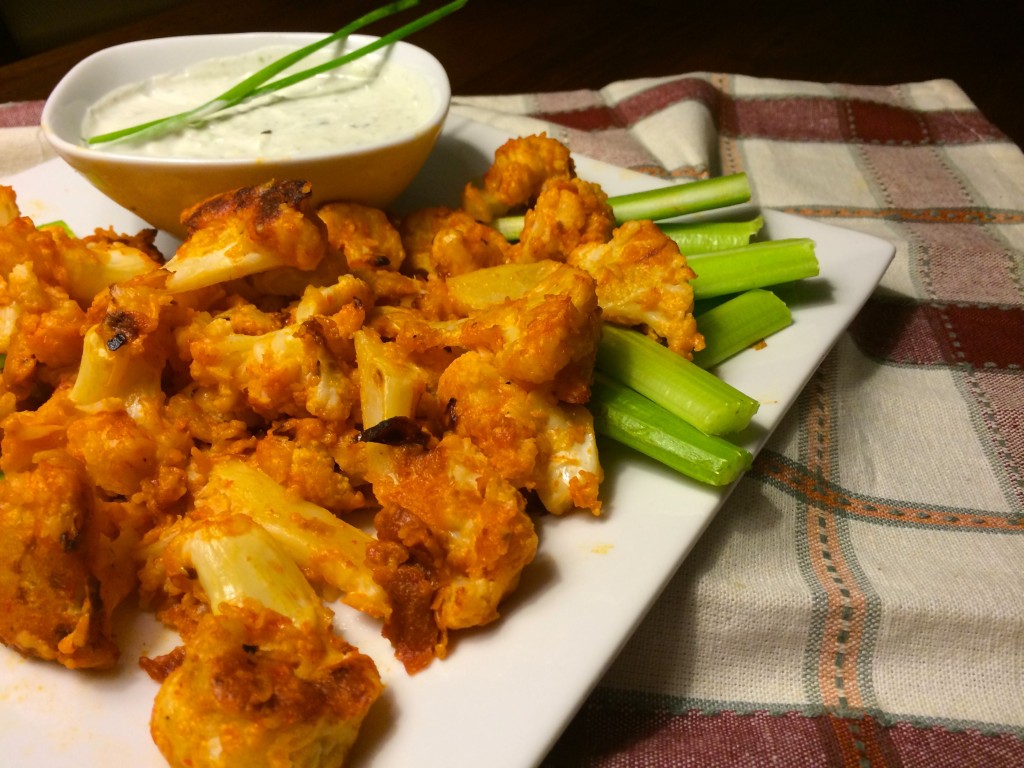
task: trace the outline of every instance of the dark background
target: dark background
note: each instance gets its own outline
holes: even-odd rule
[[[970,4],[909,2],[756,2],[749,0],[698,2],[655,0],[570,0],[471,0],[467,7],[409,40],[429,49],[445,63],[456,95],[474,95],[599,87],[616,80],[704,71],[829,82],[885,85],[938,78],[953,79],[989,119],[1019,145],[1024,144],[1024,110],[1022,106],[1024,2]],[[44,99],[66,70],[84,56],[103,47],[128,40],[177,34],[272,30],[331,31],[382,2],[378,0],[299,0],[137,0],[131,4],[109,0],[2,0],[0,52],[0,101]],[[396,23],[387,22],[366,32],[380,34]],[[440,3],[430,0],[421,7],[434,8]]]

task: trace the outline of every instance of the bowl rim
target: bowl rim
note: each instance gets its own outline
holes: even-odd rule
[[[132,154],[108,149],[98,150],[72,140],[57,127],[62,110],[75,110],[75,106],[68,103],[81,79],[87,77],[94,68],[114,57],[159,46],[192,49],[198,44],[216,45],[217,41],[253,41],[252,50],[274,44],[274,40],[305,45],[325,37],[330,33],[291,31],[248,32],[187,35],[140,39],[106,47],[81,59],[62,77],[44,102],[40,123],[42,133],[58,154],[96,162],[114,162],[156,168],[214,167],[225,170],[235,167],[248,167],[254,163],[279,166],[371,154],[413,141],[425,134],[440,130],[450,109],[451,87],[447,72],[439,60],[426,49],[403,40],[396,42],[380,50],[396,50],[400,55],[411,56],[426,67],[418,68],[438,95],[437,104],[428,119],[418,126],[381,141],[375,141],[350,149],[325,150],[281,156],[225,158],[173,157]],[[238,55],[241,51],[221,54],[215,53],[190,57],[173,67],[179,69],[221,55]],[[345,43],[365,44],[380,38],[371,35],[353,34],[346,38]],[[139,82],[153,75],[137,77],[126,75],[124,79],[105,88],[102,93],[132,82]],[[84,110],[94,99],[80,109],[77,122],[80,126]]]

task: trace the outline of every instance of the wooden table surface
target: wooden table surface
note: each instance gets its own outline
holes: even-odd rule
[[[472,0],[463,10],[409,39],[433,52],[447,67],[455,94],[472,95],[595,88],[620,79],[709,71],[817,81],[883,85],[939,78],[955,80],[987,117],[1020,145],[1024,145],[1024,109],[1021,105],[1023,3],[1015,2],[976,3],[962,9],[936,3],[864,0],[855,4],[830,2],[768,3],[751,0],[693,3],[682,0],[567,0]],[[0,101],[44,99],[63,74],[81,58],[102,47],[134,39],[192,33],[279,30],[328,31],[380,4],[380,0],[281,2],[277,0],[187,0],[165,10],[0,66]],[[393,21],[366,30],[377,35],[393,27]]]

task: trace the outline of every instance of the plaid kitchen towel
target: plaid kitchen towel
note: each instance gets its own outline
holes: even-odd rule
[[[956,84],[945,80],[880,87],[785,81],[731,75],[698,74],[615,83],[599,91],[455,99],[455,111],[517,134],[547,131],[577,152],[663,178],[689,179],[742,171],[750,177],[756,203],[878,236],[896,244],[897,255],[877,290],[829,357],[548,759],[548,766],[1024,766],[1024,155],[979,112]]]
[[[55,153],[42,136],[38,128],[43,105],[42,101],[0,104],[0,128],[3,132],[2,150],[0,148],[0,178],[9,176],[32,167],[55,156]]]

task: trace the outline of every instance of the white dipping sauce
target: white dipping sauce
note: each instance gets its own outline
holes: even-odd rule
[[[90,145],[97,150],[147,156],[183,158],[281,158],[363,146],[403,134],[424,126],[436,107],[434,93],[423,75],[382,55],[370,55],[283,89],[217,113],[198,124],[154,138],[130,138]],[[258,70],[295,49],[277,45],[239,56],[207,60],[180,72],[161,75],[111,91],[88,110],[81,130],[86,138],[132,126],[196,108],[219,95]],[[340,55],[335,48],[326,58],[321,51],[275,77],[291,74]]]

